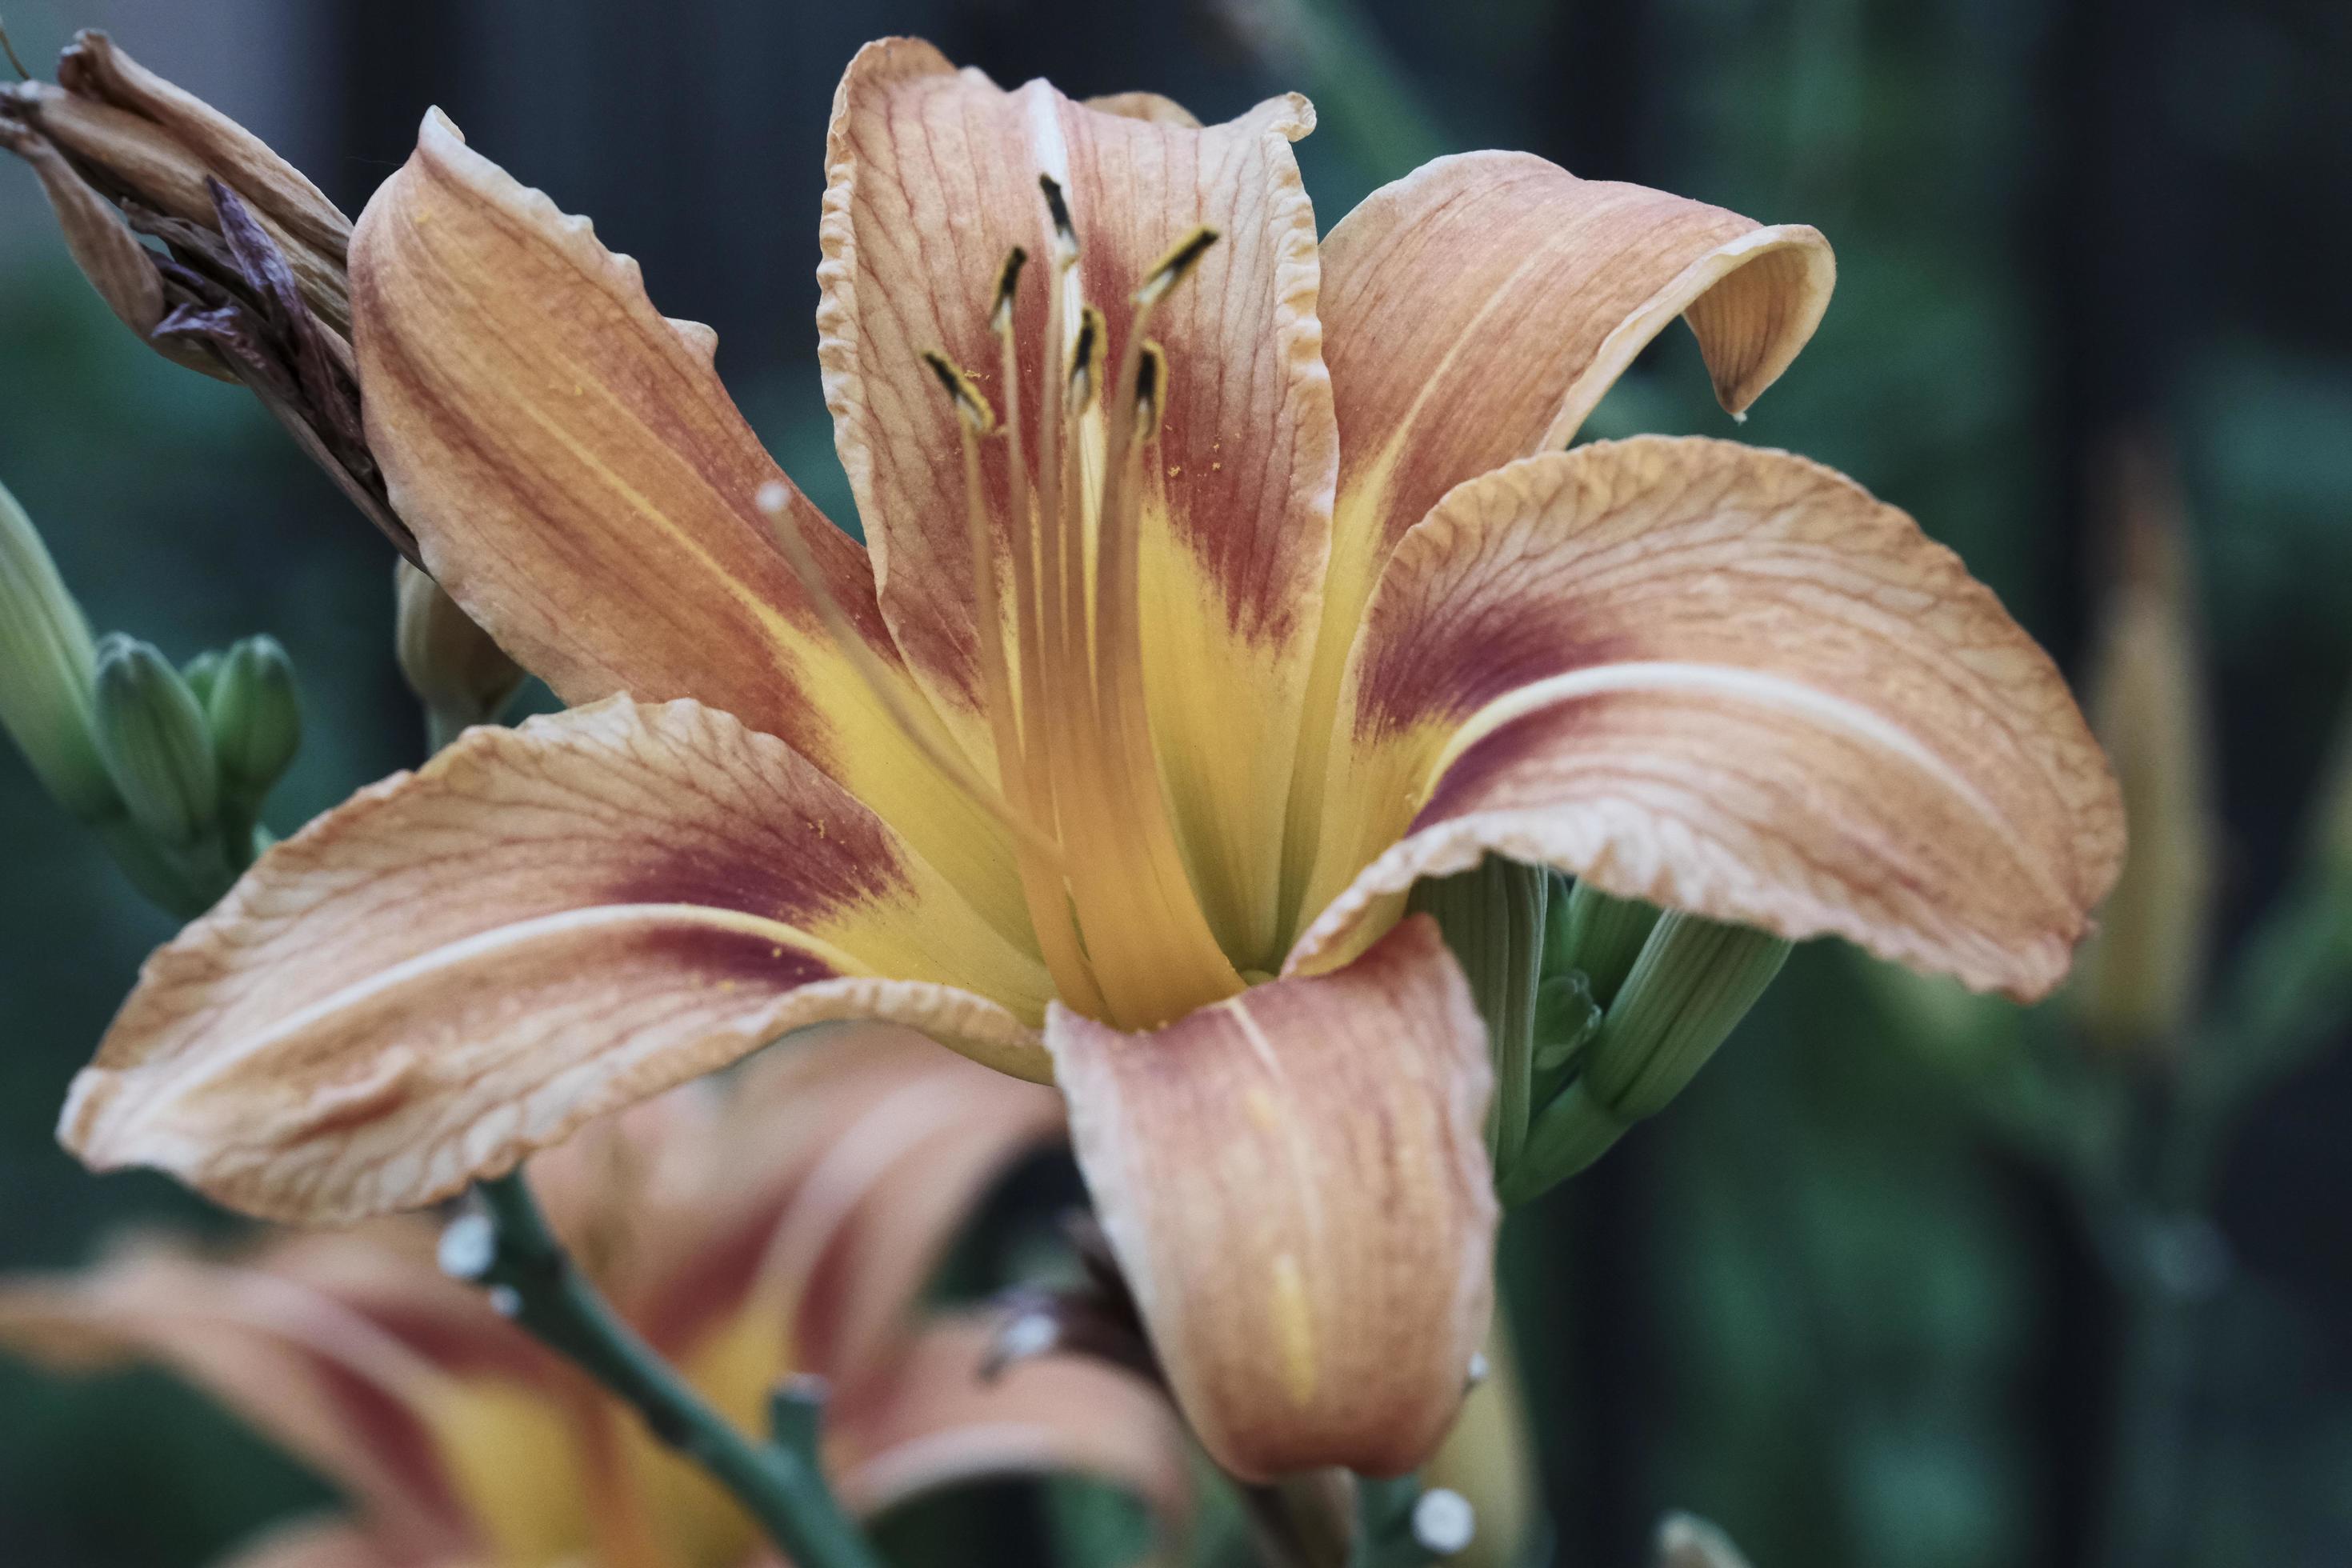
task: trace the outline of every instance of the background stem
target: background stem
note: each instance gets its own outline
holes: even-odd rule
[[[637,1410],[655,1437],[698,1464],[727,1489],[799,1568],[882,1568],[881,1560],[831,1493],[821,1470],[814,1420],[797,1419],[787,1441],[754,1441],[713,1409],[614,1311],[564,1254],[519,1173],[480,1184],[478,1189],[496,1232],[498,1248],[483,1282],[514,1291],[516,1321]]]

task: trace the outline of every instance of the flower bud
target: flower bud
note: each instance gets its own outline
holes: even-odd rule
[[[226,662],[226,656],[221,650],[208,649],[197,655],[182,667],[182,674],[200,705],[208,706],[218,677]]]
[[[2115,768],[2130,830],[2130,851],[2116,886],[2102,910],[2099,932],[2082,952],[2068,999],[2075,1017],[2094,1041],[2126,1051],[2175,1043],[2192,1022],[2203,978],[2210,926],[2215,847],[2212,766],[2193,580],[2185,553],[2177,479],[2160,447],[2136,441],[2119,444],[2111,454],[2109,482],[2116,558],[2095,648],[2086,704],[2096,736]]]
[[[525,672],[425,574],[404,560],[395,563],[396,655],[408,686],[425,708],[431,745],[436,750],[467,726],[495,721],[521,686]]]
[[[61,54],[57,85],[30,80],[0,88],[0,120],[36,135],[89,175],[98,188],[150,216],[158,231],[194,241],[201,252],[204,236],[217,239],[216,204],[206,182],[217,179],[243,201],[286,257],[307,306],[339,333],[348,333],[350,319],[347,253],[352,226],[348,218],[297,170],[235,121],[131,60],[102,32],[84,31]],[[6,143],[25,156],[20,135]]]
[[[1547,968],[1556,972],[1573,970],[1584,973],[1591,999],[1605,1008],[1624,984],[1660,914],[1654,907],[1638,900],[1616,898],[1580,879],[1570,888],[1549,934]]]
[[[257,213],[301,243],[339,258],[348,247],[352,224],[319,188],[259,139],[233,120],[132,60],[102,30],[84,29],[60,54],[58,79],[67,90],[120,109],[161,129],[244,198]]]
[[[25,159],[43,183],[75,260],[111,310],[147,344],[180,364],[247,385],[362,512],[404,555],[415,556],[415,536],[392,511],[380,468],[365,443],[350,343],[349,219],[290,164],[233,121],[128,58],[101,33],[84,31],[61,55],[58,84],[29,80],[0,85],[0,147]],[[160,250],[141,243],[142,235],[164,242]]]
[[[1587,1055],[1583,1076],[1597,1098],[1627,1121],[1653,1115],[1677,1095],[1776,977],[1792,944],[1767,932],[1675,911],[1661,917]]]
[[[68,591],[36,529],[5,487],[0,487],[0,726],[15,741],[47,791],[75,816],[89,821],[114,809],[119,802],[95,743],[91,693],[96,655],[86,618]]]
[[[219,773],[204,711],[184,679],[151,645],[112,633],[98,646],[95,676],[95,731],[100,752],[134,824],[156,844],[177,850],[193,847],[215,823],[219,804]]]
[[[1792,945],[1783,938],[1679,911],[1659,916],[1622,987],[1608,1005],[1601,1027],[1576,1058],[1576,1076],[1542,1108],[1531,1124],[1522,1167],[1503,1188],[1507,1201],[1521,1202],[1593,1163],[1633,1123],[1662,1110],[1688,1083],[1776,976]]]
[[[258,803],[291,763],[300,742],[302,721],[291,662],[274,638],[258,635],[240,641],[226,652],[207,692],[201,692],[224,786],[249,803]]]
[[[1488,1145],[1497,1173],[1508,1171],[1520,1157],[1531,1109],[1538,983],[1541,979],[1550,871],[1489,854],[1472,870],[1419,883],[1411,896],[1411,908],[1433,914],[1464,972],[1486,1026],[1496,1070],[1496,1090],[1489,1115]]]

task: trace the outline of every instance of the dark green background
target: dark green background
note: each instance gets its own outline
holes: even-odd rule
[[[1828,232],[1841,258],[1839,295],[1813,347],[1738,433],[1841,466],[1951,543],[2074,671],[2095,601],[2095,454],[2128,434],[2178,456],[2212,657],[2224,841],[2220,930],[2234,940],[2285,882],[2352,666],[2351,7],[2320,0],[1625,0],[1116,6],[990,0],[886,5],[540,0],[250,0],[10,5],[18,47],[43,65],[73,25],[109,24],[130,50],[266,132],[354,212],[438,101],[483,149],[640,258],[658,304],[720,329],[722,371],[786,467],[839,519],[850,516],[816,382],[812,317],[823,125],[836,73],[866,36],[917,30],[1008,82],[1045,73],[1076,93],[1152,87],[1215,119],[1290,86],[1318,100],[1323,128],[1299,150],[1325,226],[1370,187],[1443,151],[1505,145]],[[1766,1564],[1981,1565],[2086,1562],[2097,1548],[2117,1303],[2059,1185],[1975,1108],[2033,1026],[2003,1026],[1956,1054],[1844,951],[1810,948],[1681,1105],[1511,1225],[1507,1258],[1565,1563],[1630,1565],[1659,1510],[1682,1504],[1717,1517]],[[0,166],[0,473],[42,525],[99,629],[133,629],[179,658],[267,629],[297,658],[310,707],[310,738],[271,814],[282,830],[415,755],[421,737],[391,665],[387,552],[239,392],[179,373],[131,342],[68,268],[31,179]],[[2265,1100],[2225,1170],[2219,1213],[2240,1273],[2201,1321],[2172,1561],[2292,1564],[2352,1562],[2352,1168],[2344,1156],[2352,1065],[2330,1052]],[[0,1268],[71,1263],[125,1226],[220,1222],[157,1178],[89,1178],[50,1142],[55,1108],[147,949],[169,931],[0,753]],[[67,1384],[0,1365],[0,1563],[197,1563],[316,1488],[161,1377]],[[1597,429],[1727,432],[1685,335],[1671,334],[1604,409]]]

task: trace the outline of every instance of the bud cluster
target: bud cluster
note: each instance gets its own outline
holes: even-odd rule
[[[1498,1191],[1508,1202],[1523,1202],[1591,1164],[1634,1122],[1661,1110],[1688,1083],[1776,976],[1791,944],[1771,934],[1605,895],[1585,881],[1551,889],[1552,873],[1491,857],[1468,871],[1421,884],[1412,907],[1434,915],[1463,967],[1486,1025],[1497,1079],[1489,1137]]]
[[[93,640],[84,614],[67,590],[36,529],[5,489],[0,488],[0,721],[53,798],[95,831],[142,891],[173,912],[192,915],[209,906],[267,844],[257,818],[264,799],[292,761],[300,739],[300,713],[290,661],[273,638],[256,636],[176,669],[153,646],[119,633]]]

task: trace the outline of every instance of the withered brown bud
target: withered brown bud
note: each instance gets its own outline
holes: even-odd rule
[[[288,259],[309,307],[339,333],[349,333],[348,248],[352,222],[299,172],[232,120],[135,63],[101,33],[85,30],[61,54],[57,85],[30,80],[0,89],[0,115],[37,132],[67,156],[92,185],[121,207],[133,226],[177,247],[217,227],[209,182],[216,179],[234,192]]]
[[[233,379],[212,354],[187,346],[158,341],[152,335],[170,308],[153,252],[132,235],[116,210],[79,173],[46,135],[21,121],[0,116],[0,144],[23,158],[42,183],[75,263],[114,314],[142,338],[181,364],[223,379]]]
[[[264,220],[341,266],[352,236],[352,221],[297,169],[236,121],[135,62],[101,32],[85,29],[60,55],[58,84],[68,92],[124,110],[163,129],[195,156],[207,172],[233,188]]]
[[[0,87],[0,144],[28,161],[41,179],[76,261],[113,312],[158,352],[185,366],[247,384],[309,454],[407,557],[415,557],[415,539],[393,513],[362,428],[350,333],[349,218],[294,167],[228,117],[139,65],[100,32],[84,31],[62,52],[57,84],[28,80]]]
[[[525,674],[431,577],[404,559],[395,563],[396,653],[405,680],[426,710],[430,735],[436,749],[467,726],[494,721],[512,700]]]

